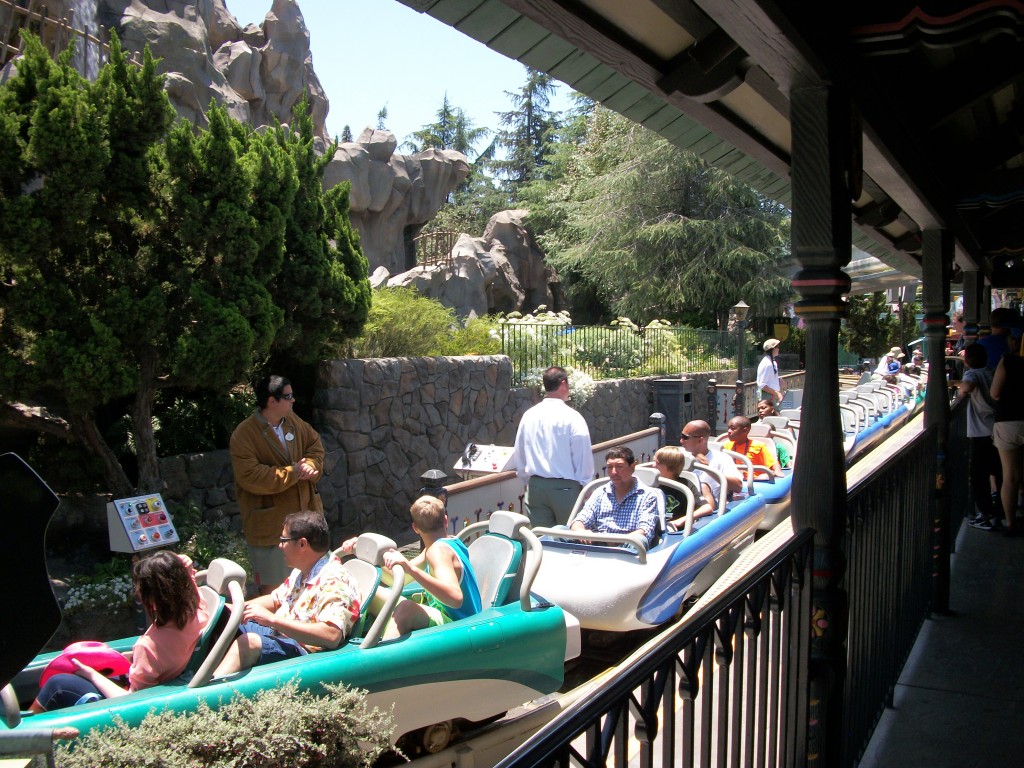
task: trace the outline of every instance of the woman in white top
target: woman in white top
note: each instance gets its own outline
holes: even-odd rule
[[[776,404],[781,403],[783,392],[781,381],[779,376],[777,363],[775,359],[779,350],[780,341],[771,337],[763,343],[763,347],[765,354],[758,366],[756,380],[759,391],[759,400],[770,399]]]

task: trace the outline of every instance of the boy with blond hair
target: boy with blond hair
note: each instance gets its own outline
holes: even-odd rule
[[[474,615],[481,610],[481,600],[478,586],[470,563],[468,549],[461,540],[447,535],[448,521],[443,502],[433,496],[423,496],[414,501],[410,509],[413,530],[422,538],[423,548],[417,557],[408,562],[396,549],[384,553],[384,565],[389,569],[400,564],[425,591],[423,604],[412,600],[402,600],[396,607],[393,619],[384,637],[392,637],[431,626],[437,626]]]

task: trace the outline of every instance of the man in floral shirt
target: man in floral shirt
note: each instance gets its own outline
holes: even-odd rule
[[[257,665],[319,651],[336,649],[349,634],[359,614],[359,591],[336,555],[329,550],[329,531],[322,513],[307,511],[286,516],[279,544],[286,567],[293,569],[287,579],[270,594],[252,599],[246,603],[239,637],[229,648],[215,675],[223,676]]]

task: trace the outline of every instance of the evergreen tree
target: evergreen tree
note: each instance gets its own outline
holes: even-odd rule
[[[127,62],[115,38],[109,61],[94,84],[82,79],[70,65],[70,52],[52,62],[36,39],[26,34],[26,56],[19,61],[18,74],[0,90],[0,398],[45,405],[67,420],[71,433],[103,461],[109,491],[121,496],[160,489],[152,410],[158,389],[226,391],[249,376],[277,347],[299,348],[303,358],[318,355],[332,338],[357,330],[368,309],[367,266],[347,223],[344,189],[322,202],[315,161],[307,150],[312,132],[298,120],[298,131],[258,134],[230,119],[222,108],[210,107],[208,129],[173,123],[174,114],[147,50],[141,69]],[[128,404],[139,477],[133,484],[100,429],[97,415]],[[307,226],[301,244],[295,230]],[[309,304],[296,308],[296,294]]]
[[[489,133],[488,129],[475,127],[461,108],[452,106],[445,92],[442,103],[436,114],[436,121],[413,133],[411,138],[404,143],[403,147],[413,153],[418,153],[430,148],[458,151],[470,158],[474,157],[476,144]]]
[[[840,332],[840,340],[845,348],[861,357],[879,358],[893,345],[900,346],[910,341],[917,330],[916,314],[919,306],[915,300],[902,305],[899,312],[894,313],[885,291],[868,294],[848,296],[848,311]]]
[[[526,67],[527,81],[519,92],[505,92],[514,105],[512,110],[499,114],[501,125],[505,127],[497,134],[498,147],[504,150],[504,156],[493,163],[495,170],[503,177],[506,188],[513,198],[523,186],[534,180],[549,178],[547,167],[559,124],[557,113],[549,111],[550,98],[557,86],[551,75]]]
[[[377,123],[376,127],[378,130],[382,130],[386,129],[386,123],[388,116],[388,110],[385,104],[380,110],[377,115]]]
[[[789,212],[690,153],[679,150],[643,127],[600,107],[593,114],[584,140],[574,158],[569,161],[553,216],[553,228],[542,240],[551,263],[561,275],[574,315],[608,318],[623,314],[643,323],[655,318],[677,320],[693,312],[714,315],[722,327],[729,308],[741,298],[754,308],[755,315],[774,315],[791,293],[790,282],[779,272],[789,258]]]
[[[353,140],[353,135],[350,127],[347,123],[343,128],[340,140],[341,143],[351,143]]]

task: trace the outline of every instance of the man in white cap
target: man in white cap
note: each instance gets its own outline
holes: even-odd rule
[[[899,346],[893,346],[880,361],[874,372],[875,374],[884,378],[894,375],[899,372],[900,367],[899,360],[906,357]],[[893,370],[893,364],[895,364],[895,370]]]
[[[771,399],[775,405],[781,404],[783,395],[783,387],[779,375],[777,363],[775,359],[779,351],[780,341],[774,338],[770,338],[763,343],[764,356],[758,365],[756,381],[759,392],[758,400]]]

